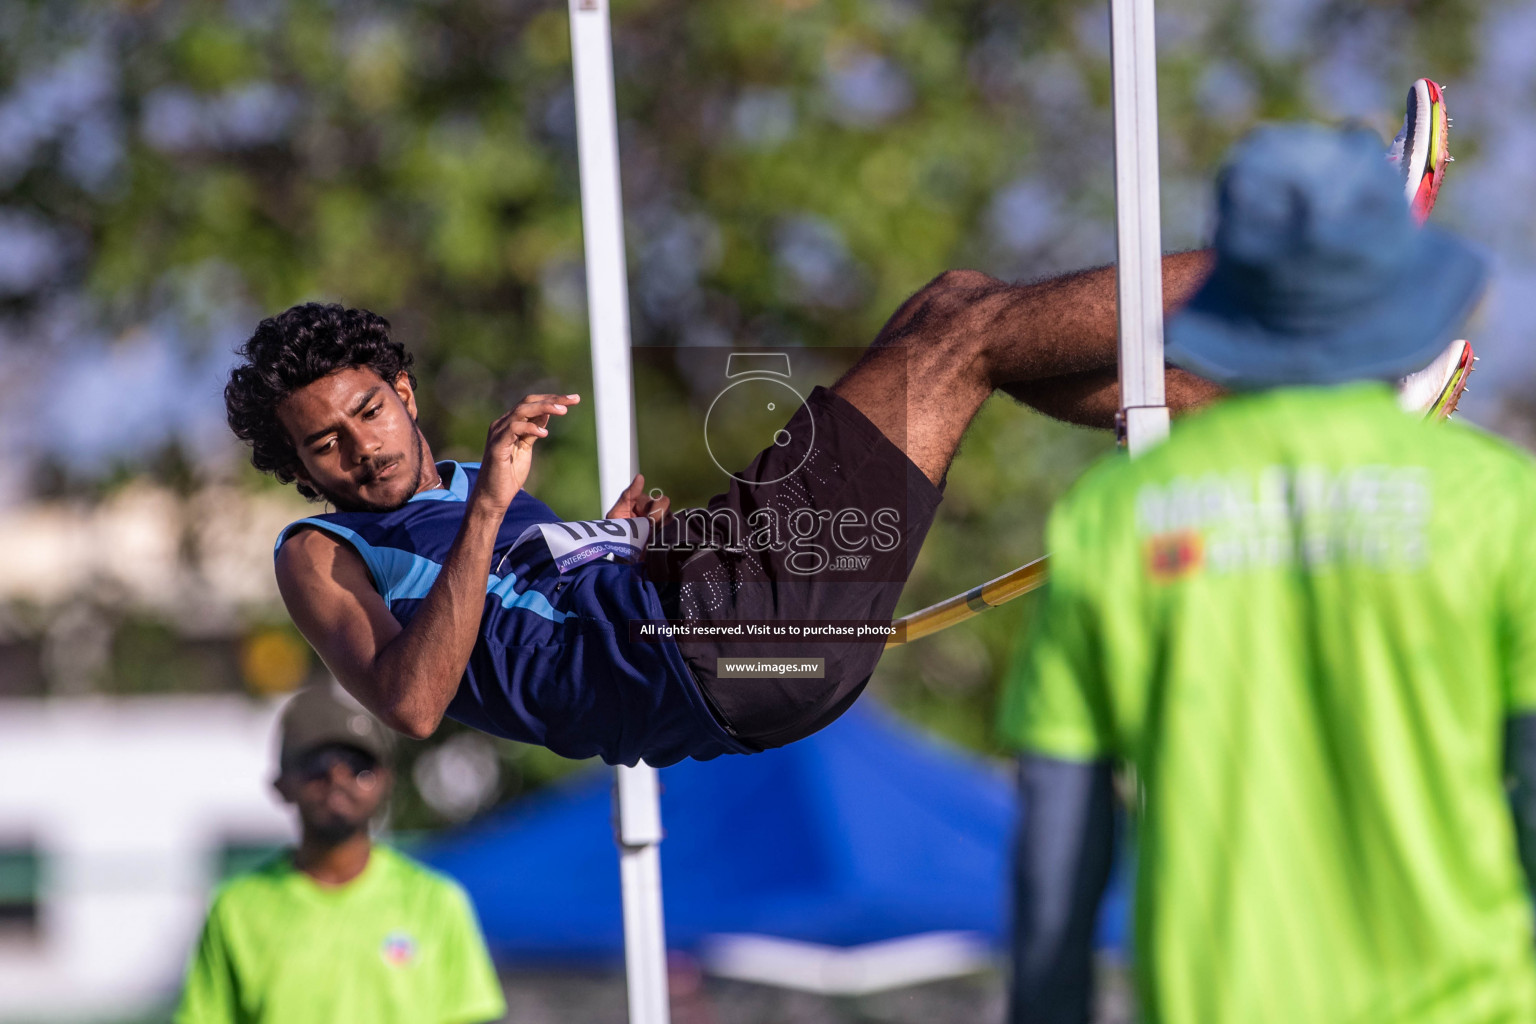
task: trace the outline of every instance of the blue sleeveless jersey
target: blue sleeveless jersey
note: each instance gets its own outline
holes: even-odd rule
[[[523,490],[514,498],[500,527],[487,588],[481,632],[447,716],[483,731],[521,742],[540,744],[567,758],[601,757],[607,763],[668,765],[690,756],[701,760],[748,750],[726,733],[708,709],[692,673],[673,641],[637,642],[630,639],[630,620],[665,618],[655,589],[637,566],[597,560],[561,575],[542,539],[512,547],[527,527],[561,520],[541,502]],[[300,520],[284,528],[276,547],[298,530],[313,526],[344,540],[359,554],[391,612],[403,626],[410,621],[431,588],[457,534],[479,464],[438,463],[446,488],[419,493],[398,510],[386,513],[330,513]]]

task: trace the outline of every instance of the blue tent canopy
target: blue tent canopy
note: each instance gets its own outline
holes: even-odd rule
[[[754,755],[684,763],[661,770],[663,820],[670,828],[661,849],[668,944],[673,949],[694,951],[712,934],[745,933],[843,947],[931,932],[971,932],[999,946],[1006,940],[1008,855],[1016,821],[1012,778],[995,766],[944,747],[900,724],[867,700],[828,729],[788,747]],[[597,770],[490,817],[424,851],[425,860],[461,881],[474,901],[493,952],[502,963],[582,963],[616,961],[623,955],[620,892],[612,835],[609,773]]]

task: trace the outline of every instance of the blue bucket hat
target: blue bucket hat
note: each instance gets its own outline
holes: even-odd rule
[[[1334,130],[1314,125],[1281,125],[1259,129],[1237,145],[1219,179],[1215,266],[1207,282],[1167,326],[1167,355],[1171,363],[1233,389],[1397,378],[1423,368],[1443,349],[1480,294],[1486,273],[1483,259],[1453,235],[1413,223],[1398,180],[1384,160],[1379,140],[1369,130]]]

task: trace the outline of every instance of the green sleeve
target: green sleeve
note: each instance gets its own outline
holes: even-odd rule
[[[1053,513],[1047,533],[1051,573],[1033,623],[1004,682],[999,720],[1002,737],[1010,745],[1030,752],[1068,760],[1094,760],[1113,754],[1114,738],[1106,688],[1098,601],[1093,584],[1095,570],[1089,563],[1091,551],[1078,541],[1080,533],[1071,504],[1063,504]]]
[[[501,986],[472,907],[465,893],[457,884],[449,883],[445,918],[447,933],[444,938],[445,949],[441,1024],[477,1024],[502,1020],[507,1010]]]
[[[235,1024],[239,1019],[237,985],[221,921],[221,902],[216,900],[205,923],[188,971],[180,1003],[174,1017],[174,1024]]]

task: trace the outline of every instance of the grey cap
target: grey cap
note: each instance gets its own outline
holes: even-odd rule
[[[332,684],[327,683],[305,688],[287,702],[281,714],[279,724],[280,743],[279,770],[285,773],[310,751],[329,744],[341,744],[351,746],[370,754],[383,764],[388,761],[392,745],[386,729],[355,700]]]

